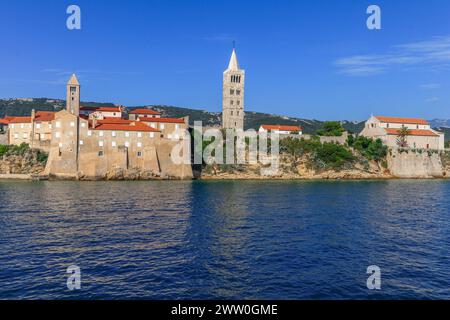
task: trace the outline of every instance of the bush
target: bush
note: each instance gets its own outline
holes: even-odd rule
[[[323,125],[322,129],[319,129],[316,133],[320,136],[342,136],[342,135],[345,131],[340,122],[335,121],[331,121],[329,122],[325,122]]]
[[[307,154],[311,156],[313,167],[320,169],[330,168],[337,169],[341,168],[345,164],[354,161],[354,157],[350,150],[344,146],[334,143],[325,143],[323,144],[316,138],[309,140],[294,138],[290,137],[280,141],[280,151],[289,154],[294,157],[295,161],[300,156]]]
[[[359,151],[363,156],[370,160],[380,161],[386,157],[388,149],[386,145],[385,147],[380,139],[373,140],[372,138],[368,138],[363,136],[359,136],[355,139],[352,135],[348,138],[347,142],[349,146],[354,148],[354,149]]]

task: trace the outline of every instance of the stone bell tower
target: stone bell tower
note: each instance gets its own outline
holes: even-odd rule
[[[73,74],[67,84],[66,106],[66,110],[72,114],[79,116],[80,102],[80,85],[77,78],[75,74]]]
[[[235,49],[233,47],[233,50],[227,70],[224,71],[223,76],[223,94],[222,117],[222,127],[225,129],[244,129],[244,97],[245,75],[245,70],[240,69]]]

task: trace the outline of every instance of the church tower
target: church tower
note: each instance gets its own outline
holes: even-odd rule
[[[233,50],[227,70],[224,71],[223,76],[223,94],[222,117],[222,127],[225,129],[244,129],[244,96],[245,70],[240,69],[235,49],[233,47]]]
[[[80,103],[80,85],[77,78],[75,74],[73,74],[67,84],[66,108],[67,111],[77,116],[79,116]]]

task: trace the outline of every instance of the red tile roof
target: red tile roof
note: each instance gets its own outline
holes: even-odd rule
[[[434,132],[430,130],[408,130],[408,135],[413,136],[433,136],[438,137],[439,135]],[[399,129],[385,129],[388,134],[391,135],[398,135],[399,131]]]
[[[94,111],[107,112],[121,112],[121,108],[119,107],[80,107],[80,110],[83,111],[89,111],[96,112]]]
[[[411,118],[407,118],[389,117],[379,116],[375,116],[375,118],[382,122],[397,123],[410,124],[414,124],[427,125],[429,124],[428,121],[424,120],[425,119]]]
[[[3,117],[5,118],[0,118],[0,122],[1,124],[5,124],[6,125],[10,123],[10,121],[15,117],[8,116]]]
[[[14,117],[14,118],[10,120],[10,123],[31,123],[31,117]]]
[[[161,113],[157,111],[150,109],[139,108],[131,111],[130,114],[137,114],[154,115],[161,115]]]
[[[302,130],[303,129],[299,126],[278,125],[260,125],[266,130],[272,130],[287,131],[291,131],[298,132]]]
[[[137,122],[132,122],[128,124],[117,124],[109,123],[97,124],[97,125],[94,130],[117,131],[129,131],[150,132],[160,132],[159,130],[152,128],[147,125],[143,123]]]
[[[37,111],[35,115],[35,121],[38,122],[49,122],[54,120],[55,118],[55,112],[47,111]]]
[[[111,117],[104,117],[106,118],[97,120],[97,123],[100,124],[129,124],[134,121],[130,120],[121,118]]]
[[[171,123],[185,123],[185,119],[183,118],[139,118],[139,121],[146,122],[154,122]]]

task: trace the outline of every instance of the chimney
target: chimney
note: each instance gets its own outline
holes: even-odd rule
[[[31,114],[31,122],[33,122],[35,118],[36,112],[35,114],[35,109],[32,109]]]
[[[95,129],[97,125],[97,119],[94,115],[94,117],[92,117],[92,128]]]

